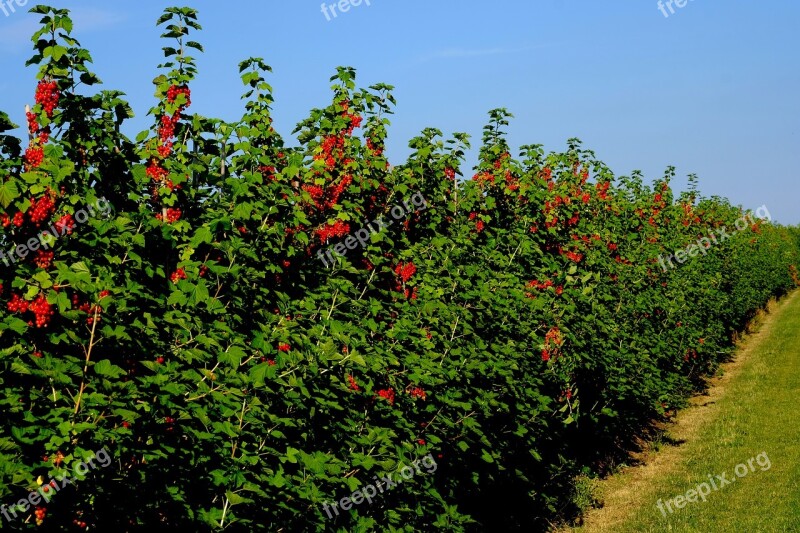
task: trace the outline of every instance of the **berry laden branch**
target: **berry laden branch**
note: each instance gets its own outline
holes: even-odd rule
[[[85,363],[79,393],[76,400],[73,415],[77,415],[79,411],[83,393],[86,388],[88,369],[91,358],[92,351],[95,345],[96,328],[98,323],[98,316],[100,312],[100,306],[94,306],[94,316],[90,326],[92,326],[88,349],[84,347],[86,355]],[[75,422],[75,418],[73,418],[72,425],[74,426]]]

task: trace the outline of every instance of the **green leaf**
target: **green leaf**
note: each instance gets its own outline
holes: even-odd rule
[[[0,185],[0,205],[6,208],[18,197],[20,193],[18,189],[14,180],[10,180]]]
[[[231,491],[227,491],[226,496],[232,506],[237,505],[243,503],[252,503],[253,500],[241,496]]]
[[[109,360],[102,360],[97,363],[92,367],[94,371],[98,374],[102,376],[113,378],[117,378],[127,374],[127,372],[121,368],[112,364]]]
[[[194,235],[191,241],[191,246],[194,248],[198,248],[201,244],[206,243],[212,242],[213,236],[211,230],[206,226],[201,226],[196,230]]]

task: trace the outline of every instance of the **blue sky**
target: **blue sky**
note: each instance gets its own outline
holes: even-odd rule
[[[562,149],[569,137],[578,137],[619,175],[642,169],[648,179],[660,177],[668,165],[676,165],[681,188],[688,173],[698,173],[703,194],[723,196],[750,209],[766,204],[774,219],[786,224],[800,224],[800,150],[798,132],[800,121],[800,2],[792,0],[745,1],[692,0],[666,18],[655,1],[533,0],[460,1],[452,0],[372,0],[327,21],[319,0],[167,1],[114,2],[94,0],[52,0],[51,5],[73,9],[76,37],[94,54],[95,70],[108,88],[124,90],[138,115],[125,132],[132,136],[150,123],[145,114],[154,101],[152,81],[163,58],[155,22],[164,6],[188,4],[198,9],[204,30],[197,38],[207,50],[199,56],[200,77],[193,85],[193,111],[234,121],[242,113],[237,63],[248,56],[262,56],[274,68],[275,124],[286,137],[311,108],[329,103],[329,79],[339,64],[356,67],[360,87],[382,82],[394,85],[398,103],[390,131],[389,157],[396,164],[406,159],[408,140],[427,126],[470,133],[477,147],[488,109],[506,106],[515,116],[508,133],[512,147],[541,142],[549,150]],[[34,91],[34,68],[24,68],[38,17],[25,13],[34,1],[0,19],[0,108],[21,124]],[[472,152],[467,164],[473,166],[477,154]]]

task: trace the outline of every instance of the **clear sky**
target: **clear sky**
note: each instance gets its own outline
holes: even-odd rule
[[[199,58],[200,76],[193,86],[193,111],[230,120],[242,116],[237,62],[250,56],[262,56],[276,70],[270,80],[276,93],[275,122],[285,138],[312,107],[322,107],[330,101],[329,79],[339,64],[356,67],[360,87],[382,82],[394,85],[398,104],[390,131],[389,157],[396,164],[406,159],[408,140],[427,126],[470,133],[477,147],[488,109],[505,106],[516,116],[509,129],[512,147],[542,142],[548,150],[562,149],[569,137],[578,137],[619,175],[642,169],[648,180],[661,176],[668,165],[676,165],[681,188],[688,173],[698,173],[703,194],[723,196],[750,209],[766,204],[774,219],[786,224],[800,224],[800,3],[796,0],[691,0],[665,17],[655,0],[494,0],[369,0],[327,19],[318,0],[161,1],[54,0],[49,4],[74,10],[75,35],[94,55],[96,72],[109,88],[124,90],[138,115],[126,132],[131,136],[149,124],[146,112],[154,102],[152,81],[163,58],[154,24],[164,6],[189,5],[198,9],[204,30],[197,38],[207,49]],[[0,16],[0,107],[18,123],[24,124],[24,104],[32,102],[35,70],[25,67],[38,17],[26,13],[33,0],[26,7]],[[470,168],[477,161],[474,150],[467,163]]]

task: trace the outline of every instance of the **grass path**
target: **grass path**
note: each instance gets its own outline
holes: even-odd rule
[[[668,432],[669,436],[682,444],[665,446],[659,451],[648,454],[645,465],[628,468],[600,484],[605,507],[589,512],[583,527],[572,530],[577,533],[747,532],[751,533],[800,532],[800,290],[771,308],[771,312],[763,317],[757,332],[743,340],[734,362],[722,366],[722,376],[713,380],[708,394],[694,398],[690,407],[681,412]],[[675,497],[682,496],[697,500],[676,507]],[[690,490],[709,492],[704,501]],[[663,511],[656,507],[660,499]],[[671,513],[665,505],[670,500]]]

